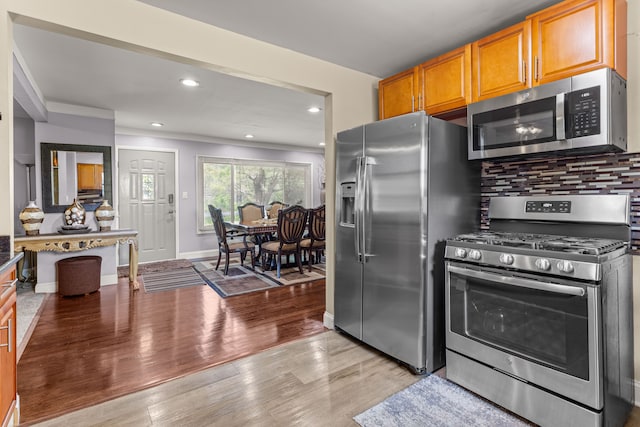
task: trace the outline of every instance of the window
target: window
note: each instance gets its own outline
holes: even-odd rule
[[[211,218],[208,209],[209,204],[221,209],[225,220],[232,221],[238,221],[237,206],[250,202],[266,206],[273,201],[280,201],[290,205],[310,206],[311,197],[311,164],[298,163],[243,160],[198,156],[198,231],[208,231],[213,230]]]

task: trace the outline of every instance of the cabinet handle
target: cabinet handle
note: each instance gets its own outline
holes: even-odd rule
[[[0,344],[0,347],[7,347],[10,354],[13,350],[12,335],[12,319],[8,319],[7,326],[0,327],[0,330],[7,330],[7,343],[5,344]]]
[[[411,111],[414,112],[415,112],[415,98],[412,94],[411,105]]]
[[[523,70],[523,83],[526,84],[527,82],[527,76],[526,65],[526,61],[524,61],[522,62]]]
[[[535,81],[539,81],[539,77],[538,70],[539,67],[538,62],[538,58],[536,55],[534,58],[534,63]]]

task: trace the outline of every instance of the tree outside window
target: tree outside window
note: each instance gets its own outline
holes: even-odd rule
[[[265,162],[241,160],[212,158],[201,156],[198,160],[198,176],[200,185],[199,198],[198,227],[199,231],[212,230],[212,222],[208,209],[209,204],[222,209],[224,220],[233,221],[237,220],[237,206],[250,202],[267,206],[270,202],[278,201],[291,205],[309,205],[311,197],[311,164]]]

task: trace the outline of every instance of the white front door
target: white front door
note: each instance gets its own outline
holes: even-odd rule
[[[139,262],[157,261],[176,258],[176,237],[175,152],[138,150],[118,148],[118,187],[119,227],[138,230],[139,254]]]

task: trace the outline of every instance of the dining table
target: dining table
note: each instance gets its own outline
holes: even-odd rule
[[[262,219],[245,222],[234,222],[226,221],[224,223],[228,230],[234,230],[244,235],[245,240],[249,236],[254,236],[256,240],[256,244],[258,248],[257,260],[259,264],[261,257],[261,244],[276,232],[277,234],[277,218],[272,218],[268,219]]]

